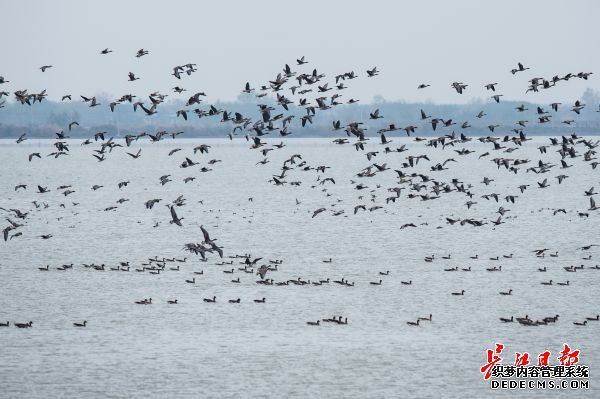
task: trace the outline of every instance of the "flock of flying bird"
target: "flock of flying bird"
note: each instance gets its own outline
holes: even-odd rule
[[[537,162],[511,155],[531,140],[525,133],[529,121],[520,117],[505,135],[470,138],[465,133],[470,126],[468,120],[459,124],[450,117],[429,115],[424,109],[414,120],[431,124],[430,138],[415,137],[416,145],[428,147],[420,155],[404,144],[394,148],[386,135],[402,131],[409,137],[420,128],[414,123],[401,126],[393,122],[378,127],[374,138],[368,136],[369,124],[385,118],[380,109],[373,109],[367,121],[332,121],[331,131],[345,135],[332,140],[335,145],[352,144],[349,151],[363,153],[369,165],[356,172],[349,183],[356,192],[357,204],[343,210],[344,199],[334,197],[330,189],[337,181],[327,171],[332,168],[324,163],[311,164],[297,153],[285,158],[278,171],[268,182],[279,187],[299,187],[308,181],[303,176],[316,176],[309,184],[312,189],[321,191],[330,205],[307,211],[311,219],[323,214],[347,217],[367,212],[393,212],[396,202],[425,202],[448,196],[464,198],[464,216],[446,215],[443,220],[448,226],[496,227],[511,219],[504,215],[532,189],[543,190],[568,178],[566,169],[589,167],[587,174],[598,168],[596,149],[600,142],[573,134],[551,139],[547,144],[539,146],[540,158]],[[204,92],[199,91],[187,96],[185,107],[176,111],[176,117],[186,120],[192,116],[220,118],[220,122],[231,125],[230,140],[241,134],[248,142],[250,149],[258,154],[257,168],[269,164],[271,152],[283,150],[286,143],[270,144],[262,139],[274,131],[282,138],[293,134],[293,129],[311,125],[316,115],[338,106],[357,103],[358,99],[343,99],[343,92],[354,78],[374,78],[380,74],[378,67],[368,68],[363,76],[352,71],[336,74],[331,81],[316,68],[306,72],[296,71],[287,64],[273,80],[254,89],[249,81],[242,86],[243,93],[265,99],[264,104],[257,104],[258,118],[209,105],[202,109]],[[259,264],[261,257],[253,258],[250,254],[224,255],[224,249],[201,225],[202,240],[184,244],[183,249],[207,262],[207,254],[217,254],[222,261],[215,265],[228,266],[241,259],[238,271],[259,276],[258,284],[280,286],[295,285],[318,286],[329,283],[345,287],[355,285],[343,278],[297,278],[278,281],[267,277],[267,273],[278,272],[281,259]],[[461,157],[472,159],[475,152],[468,144],[475,140],[486,146],[486,151],[478,154],[477,162],[488,160],[495,165],[499,174],[528,176],[531,183],[515,186],[511,192],[501,193],[487,190],[495,178],[485,177],[479,182],[465,182],[458,178],[444,179],[440,173],[460,164]],[[122,151],[134,161],[142,156],[142,148],[128,149],[145,136],[153,143],[170,138],[174,140],[184,131],[163,132],[126,134],[123,142],[106,132],[97,132],[82,142],[82,146],[96,146],[91,154],[97,162],[106,162],[114,152]],[[33,184],[41,199],[31,202],[35,208],[1,208],[8,223],[3,229],[3,238],[6,243],[23,236],[29,215],[33,210],[42,211],[51,206],[41,197],[52,190],[40,184]],[[91,95],[79,96],[91,108],[107,105],[112,113],[117,106],[131,105],[134,112],[141,111],[150,117],[158,112],[169,94],[153,92],[145,100],[133,94],[125,94],[104,105]],[[199,144],[181,160],[179,168],[209,174],[222,160],[212,158],[201,168],[199,158],[211,152],[211,145]],[[577,72],[549,78],[534,77],[528,81],[526,92],[545,90],[573,79],[589,79],[593,72]],[[576,213],[579,218],[589,218],[591,212],[598,210],[593,196],[597,193],[593,186],[582,193],[582,202],[574,205],[576,209],[548,208],[552,215]],[[70,154],[72,143],[69,139],[69,132],[79,127],[79,121],[73,121],[56,133],[51,152],[44,156],[59,159]],[[179,270],[186,259],[153,257],[134,271],[155,274]],[[165,206],[170,210],[163,220],[182,228],[187,224],[177,209],[187,204],[183,194]],[[36,94],[24,89],[13,91],[15,101],[31,107],[47,99],[46,89]],[[563,104],[556,102],[549,105],[550,111],[538,105],[533,113],[538,124],[548,123]],[[479,218],[468,215],[483,200],[500,205],[489,217]],[[171,75],[179,82],[198,70],[197,65],[190,63],[173,67]],[[92,263],[81,265],[92,270],[130,271],[130,261],[113,266]],[[557,322],[558,314],[534,321],[528,315],[515,319],[522,325],[531,326]],[[340,325],[347,324],[349,319],[336,315],[306,323],[318,327],[321,321]],[[484,85],[494,103],[500,102],[502,95],[497,93],[499,83],[491,82]],[[66,198],[83,189],[69,184],[55,188]],[[389,161],[400,165],[396,169],[388,167],[388,162],[371,162],[378,157],[403,157],[405,151],[407,157]],[[471,87],[463,82],[453,82],[450,86],[459,96]],[[436,149],[442,154],[449,150],[451,156],[439,162],[433,161],[430,152]],[[433,320],[431,314],[406,323],[411,326],[420,326]],[[576,100],[570,108],[574,115],[580,115],[586,104]],[[368,179],[387,175],[390,183],[386,188],[379,181],[373,186]],[[150,198],[143,203],[148,212],[164,198]],[[173,181],[173,173],[159,176],[157,183],[163,186]],[[114,211],[131,199],[121,198],[117,203],[104,208],[105,212]],[[514,76],[530,69],[519,62],[510,72]],[[382,286],[390,271],[381,272],[379,281],[370,281],[371,286]],[[31,152],[28,157],[29,163],[44,159],[41,152]],[[195,271],[193,277],[184,281],[193,285],[205,271]],[[126,190],[130,181],[125,179],[115,183],[119,190]],[[398,229],[417,228],[421,225],[411,222],[400,225]],[[172,91],[180,96],[188,90],[177,84]],[[489,123],[490,134],[507,127]],[[142,80],[137,73],[127,72],[128,81]],[[31,184],[21,183],[14,187],[14,191],[27,190]],[[152,297],[134,301],[141,305],[152,305]],[[302,56],[295,63],[298,69],[309,62]],[[54,231],[36,237],[45,240],[54,238]],[[62,271],[73,269],[73,263],[55,267]],[[529,110],[524,104],[514,110],[519,115]],[[453,296],[469,295],[465,289],[449,293]],[[167,157],[174,156],[185,148],[172,148]],[[182,180],[188,184],[199,177],[191,174]],[[141,48],[135,55],[138,59],[150,53]],[[13,324],[21,328],[32,327],[33,322]],[[546,158],[554,152],[560,156],[557,162]],[[88,188],[94,191],[104,189],[103,185],[95,184]],[[217,303],[217,296],[204,298],[204,302]],[[597,315],[575,325],[586,325],[588,321],[599,320]],[[583,267],[565,267],[565,272],[575,272]],[[493,266],[488,272],[502,272],[502,266]],[[481,120],[488,115],[482,111],[473,116]],[[53,65],[43,65],[40,72],[49,72]],[[72,101],[72,94],[64,94],[61,101]],[[513,289],[498,292],[504,296],[513,295]],[[60,203],[60,207],[79,206],[78,201],[70,204]],[[107,48],[99,53],[108,57],[113,51]],[[426,90],[430,85],[422,82],[416,89]],[[28,139],[24,133],[17,140],[18,145]],[[75,327],[86,327],[87,321],[73,323]],[[548,249],[536,250],[536,256],[544,255]],[[413,280],[401,281],[403,286],[412,286]],[[241,303],[241,298],[231,298],[228,303]],[[559,174],[550,179],[545,176],[557,170]],[[254,303],[266,303],[266,298],[256,298]],[[443,269],[447,272],[460,271],[457,267]],[[516,318],[500,318],[501,322],[511,322]],[[178,304],[177,298],[170,298],[168,304]],[[10,82],[0,75],[0,85]],[[232,284],[240,283],[240,277],[230,280]],[[456,135],[454,128],[459,126],[463,132]],[[223,272],[232,275],[236,270],[232,268]],[[0,97],[9,96],[9,92],[1,91]],[[39,271],[51,271],[49,264]],[[301,115],[293,113],[297,109],[303,110]],[[433,255],[424,262],[434,262]],[[569,285],[569,280],[555,284]],[[172,263],[178,263],[177,267],[166,267]],[[563,120],[566,126],[574,120]],[[303,203],[296,198],[296,207]],[[511,260],[513,254],[502,257]],[[551,280],[542,285],[553,285]],[[597,265],[586,268],[600,269]]]

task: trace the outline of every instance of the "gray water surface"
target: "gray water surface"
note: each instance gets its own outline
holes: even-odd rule
[[[478,159],[492,144],[474,141],[463,145],[476,152],[460,157],[452,148],[434,149],[406,138],[394,138],[394,145],[408,144],[408,152],[384,154],[380,145],[369,142],[369,149],[382,151],[370,162],[351,145],[339,146],[323,139],[287,139],[283,149],[269,152],[269,164],[255,165],[264,158],[244,140],[194,139],[164,140],[155,144],[140,140],[127,149],[117,148],[99,163],[79,140],[70,140],[70,155],[56,159],[45,155],[53,150],[51,141],[0,142],[0,206],[30,211],[21,236],[0,244],[0,321],[33,322],[33,329],[0,328],[0,396],[9,398],[144,397],[436,397],[454,398],[509,397],[599,397],[600,321],[581,327],[572,323],[600,313],[598,294],[600,270],[590,269],[600,258],[600,246],[582,252],[581,245],[600,244],[598,211],[586,211],[590,204],[583,191],[600,184],[599,172],[580,158],[566,160],[575,166],[564,171],[556,167],[541,176],[524,170],[541,159],[558,164],[561,157],[552,150],[542,156],[536,148],[550,140],[538,137],[509,154],[494,152],[489,157]],[[544,350],[551,350],[553,365],[564,342],[581,350],[581,362],[591,367],[589,391],[492,391],[479,371],[495,341],[506,345],[504,365],[514,362],[514,352],[529,352],[533,360]],[[257,285],[258,276],[238,271],[239,264],[217,266],[218,254],[208,254],[208,263],[183,250],[184,243],[202,241],[201,224],[224,249],[224,256],[249,253],[266,261],[282,259],[277,271],[266,273],[274,281],[344,279],[354,282],[354,288],[335,284],[274,286]],[[404,171],[423,173],[446,183],[454,177],[470,185],[477,204],[467,210],[465,194],[452,192],[430,201],[407,197],[407,189],[395,203],[386,204],[387,188],[397,186],[397,172],[408,155],[427,154],[431,160]],[[267,182],[292,154],[300,154],[309,166],[330,165],[324,176],[335,178],[336,184],[319,184],[317,171],[290,170],[285,181],[302,181],[302,185],[277,187]],[[499,322],[499,317],[527,315],[534,319],[560,314],[557,324],[534,327]],[[171,263],[158,275],[133,271],[153,257],[187,258],[187,262]],[[516,174],[500,169],[490,160],[495,155],[532,160]],[[183,193],[187,205],[176,208],[184,227],[171,224],[168,204]],[[356,173],[376,161],[392,168],[369,178],[357,178]],[[334,315],[348,317],[348,325],[325,323],[316,328],[305,323]],[[485,220],[482,227],[446,223],[446,217]],[[500,205],[510,210],[499,227],[490,225]],[[415,328],[405,323],[432,313],[434,319]],[[447,170],[432,173],[428,167],[451,157]],[[201,143],[211,144],[210,154],[193,154],[192,148]],[[108,270],[123,260],[131,262],[131,272]],[[187,155],[201,164],[184,170],[178,167]],[[375,211],[353,211],[358,204],[383,206]],[[83,263],[107,264],[105,272],[83,267]],[[502,194],[498,204],[480,197],[493,192]],[[66,197],[56,187],[69,184],[76,192]],[[143,203],[152,198],[163,199],[149,211]],[[350,182],[351,178],[370,187],[358,192]],[[569,274],[562,267],[584,264],[585,268]],[[173,181],[161,186],[158,177],[168,173]],[[551,187],[542,190],[535,184],[547,177]],[[515,205],[502,199],[508,193],[518,195]],[[40,151],[43,159],[26,160],[28,153]],[[571,283],[567,286],[539,284],[549,280]],[[36,194],[36,185],[48,186],[50,193]],[[562,173],[570,176],[560,186],[554,177]],[[153,305],[137,305],[133,302],[152,297]],[[548,247],[544,259],[530,251]],[[444,272],[455,265],[472,272]],[[496,179],[488,187],[480,183],[484,176]],[[139,160],[124,154],[143,149]],[[73,270],[59,271],[55,267],[72,263]],[[323,207],[328,210],[312,218],[314,210]],[[182,179],[193,175],[197,179],[184,185]],[[127,180],[131,183],[119,190],[116,183]],[[241,304],[229,304],[226,300],[240,297]],[[13,190],[20,183],[28,184],[27,190]],[[86,329],[72,326],[87,319]],[[532,185],[521,195],[518,185]],[[49,205],[35,209],[32,200]],[[172,156],[166,156],[172,148],[183,148]],[[579,217],[576,211],[588,212],[590,217]],[[202,301],[217,296],[217,304]],[[502,265],[502,272],[485,271]],[[465,289],[464,297],[450,294]],[[512,288],[510,297],[498,294]],[[214,170],[201,174],[202,165]],[[196,285],[184,282],[196,276]],[[223,161],[209,166],[210,158]],[[48,273],[37,269],[50,264]],[[52,233],[47,241],[37,236]],[[410,222],[418,227],[399,228]],[[433,263],[423,258],[435,254]],[[252,302],[265,296],[266,303]],[[565,207],[566,214],[552,212]],[[177,298],[177,306],[165,301]],[[239,276],[241,284],[229,282]],[[105,186],[91,191],[93,184]]]

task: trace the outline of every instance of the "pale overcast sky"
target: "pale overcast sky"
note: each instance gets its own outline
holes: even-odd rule
[[[46,88],[52,99],[67,93],[90,95],[106,93],[112,97],[127,93],[144,94],[154,91],[169,92],[175,84],[187,88],[187,95],[197,91],[205,91],[209,100],[235,100],[247,80],[255,87],[271,79],[288,63],[295,69],[310,72],[314,66],[331,78],[338,73],[354,70],[362,77],[353,81],[346,95],[368,101],[378,94],[389,100],[428,101],[439,103],[464,103],[478,97],[487,99],[491,93],[482,88],[485,83],[499,82],[497,91],[507,99],[538,101],[575,101],[588,86],[600,91],[600,54],[598,50],[600,1],[506,1],[391,1],[306,0],[294,2],[282,1],[149,1],[55,1],[38,0],[34,1],[4,1],[2,7],[3,38],[0,42],[0,75],[11,82],[0,86],[0,90],[29,89],[32,93]],[[541,93],[524,95],[528,79],[535,76],[548,78],[578,71],[595,72],[588,81],[573,79]],[[198,63],[198,72],[179,81],[170,75],[173,66],[185,63]],[[449,86],[454,80],[470,85],[462,96]],[[532,69],[514,76],[508,72],[520,61]],[[372,79],[364,79],[365,69],[378,65],[381,75]],[[295,59],[303,55],[311,64],[295,67]],[[131,71],[141,78],[135,82],[127,82],[127,74]],[[134,56],[141,47],[150,53],[139,59]],[[38,68],[46,63],[55,66],[43,74]],[[115,52],[105,56],[98,54],[106,46]],[[416,90],[419,83],[432,84],[424,90]]]

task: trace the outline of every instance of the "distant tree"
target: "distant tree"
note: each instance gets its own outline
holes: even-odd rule
[[[47,122],[52,125],[61,126],[63,126],[68,125],[69,121],[68,122],[69,117],[67,113],[63,111],[64,112],[51,112],[48,118]]]
[[[386,103],[386,99],[381,95],[378,94],[374,96],[372,102],[375,105],[382,105]]]
[[[76,110],[72,110],[71,112],[71,116],[70,117],[71,121],[79,121],[80,119],[80,114]]]
[[[243,104],[256,103],[254,94],[245,93],[241,92],[237,97],[237,102],[241,104]]]
[[[584,92],[581,99],[582,99],[583,103],[588,104],[586,105],[591,106],[596,107],[599,103],[600,105],[600,93],[590,88],[587,88]]]

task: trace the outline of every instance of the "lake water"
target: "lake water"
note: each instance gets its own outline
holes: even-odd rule
[[[366,149],[381,152],[370,161],[350,144],[340,146],[323,139],[285,139],[286,147],[269,152],[267,165],[255,164],[264,158],[243,139],[167,139],[153,144],[142,138],[126,150],[134,154],[141,147],[141,156],[136,160],[117,147],[100,163],[91,154],[99,145],[81,146],[81,140],[70,140],[70,155],[57,158],[45,156],[54,150],[51,140],[0,141],[0,207],[30,212],[26,219],[18,221],[12,212],[0,210],[3,230],[8,224],[4,217],[23,223],[22,235],[0,243],[0,321],[11,320],[11,327],[0,327],[0,396],[9,398],[140,397],[443,397],[447,398],[516,397],[600,397],[600,321],[581,327],[572,323],[600,313],[600,270],[590,269],[600,258],[600,246],[583,252],[579,247],[600,242],[598,211],[590,211],[584,191],[600,185],[600,168],[594,169],[580,157],[566,160],[574,167],[561,170],[556,146],[541,155],[536,147],[551,143],[539,136],[511,153],[492,151],[492,144],[475,141],[437,150],[407,138],[393,138],[392,149],[406,143],[408,152],[386,154],[373,138]],[[505,344],[504,365],[514,362],[514,352],[529,352],[533,361],[548,348],[553,365],[564,343],[581,350],[581,363],[590,366],[590,390],[580,391],[492,391],[479,371],[495,341]],[[407,197],[407,188],[396,201],[386,204],[387,188],[399,186],[396,171],[410,154],[430,157],[404,172],[425,174],[442,183],[458,178],[473,194],[471,210],[464,204],[470,199],[456,190],[429,201]],[[356,283],[352,288],[336,284],[271,286],[256,284],[260,277],[239,271],[239,258],[231,265],[215,265],[233,255],[249,253],[262,259],[257,265],[280,258],[279,270],[266,273],[276,282],[300,278],[311,281],[344,279]],[[201,224],[224,250],[224,259],[209,253],[207,263],[182,249],[185,243],[202,241]],[[325,174],[297,169],[288,170],[283,187],[268,182],[292,154],[300,154],[308,166],[329,165]],[[168,262],[160,275],[133,271],[154,256],[187,258],[187,262]],[[535,327],[500,322],[499,317],[522,317],[527,314],[534,320],[559,314],[558,323]],[[495,157],[532,160],[515,174],[490,162]],[[175,208],[184,226],[171,225],[168,204],[183,194],[187,204]],[[355,175],[373,162],[386,163],[391,169],[363,179]],[[335,315],[347,317],[348,325],[323,322],[317,327],[305,323]],[[524,172],[540,160],[557,164],[547,173]],[[480,227],[446,223],[446,217],[487,221]],[[498,227],[490,224],[500,205],[509,210]],[[415,328],[406,323],[431,314],[433,320]],[[210,145],[209,154],[193,154],[193,148],[202,143]],[[453,157],[443,171],[430,171],[430,166]],[[32,320],[33,329],[14,328],[12,323]],[[84,263],[106,264],[105,272],[83,267]],[[65,197],[56,187],[69,184],[75,192]],[[180,169],[186,155],[201,164]],[[155,197],[163,200],[148,211],[143,203]],[[131,272],[109,270],[128,260]],[[500,203],[480,197],[490,193],[500,193]],[[585,269],[569,274],[562,267],[584,265]],[[383,207],[354,213],[355,205]],[[334,178],[336,184],[317,182],[318,176]],[[152,297],[153,305],[143,306],[133,302]],[[515,205],[504,200],[506,194],[518,195]],[[31,152],[40,152],[43,159],[26,159]],[[531,250],[549,248],[540,259]],[[452,150],[473,149],[473,154],[461,155]],[[488,186],[480,183],[485,175],[495,180]],[[550,186],[541,190],[537,185],[546,177]],[[551,279],[569,286],[539,284]],[[171,182],[160,185],[161,175],[170,175]],[[351,180],[369,187],[357,191]],[[72,263],[73,269],[61,271],[55,268]],[[569,175],[559,186],[555,175]],[[443,271],[456,266],[472,271]],[[72,326],[87,319],[86,329]],[[38,184],[52,191],[38,194]],[[522,184],[531,185],[522,194],[517,187]],[[27,189],[14,191],[17,184],[27,184]],[[118,189],[117,183],[129,180],[128,186]],[[450,294],[465,289],[464,297]],[[202,301],[217,296],[216,304]],[[501,272],[485,271],[501,265]],[[512,288],[512,296],[498,295]],[[431,192],[432,181],[421,193]],[[227,303],[238,296],[241,304]],[[202,174],[202,165],[214,170]],[[313,218],[314,210],[327,209]],[[37,270],[50,264],[49,272]],[[581,155],[587,148],[576,145]],[[183,149],[168,157],[173,148]],[[432,263],[423,259],[435,254]],[[492,155],[478,159],[487,150]]]

